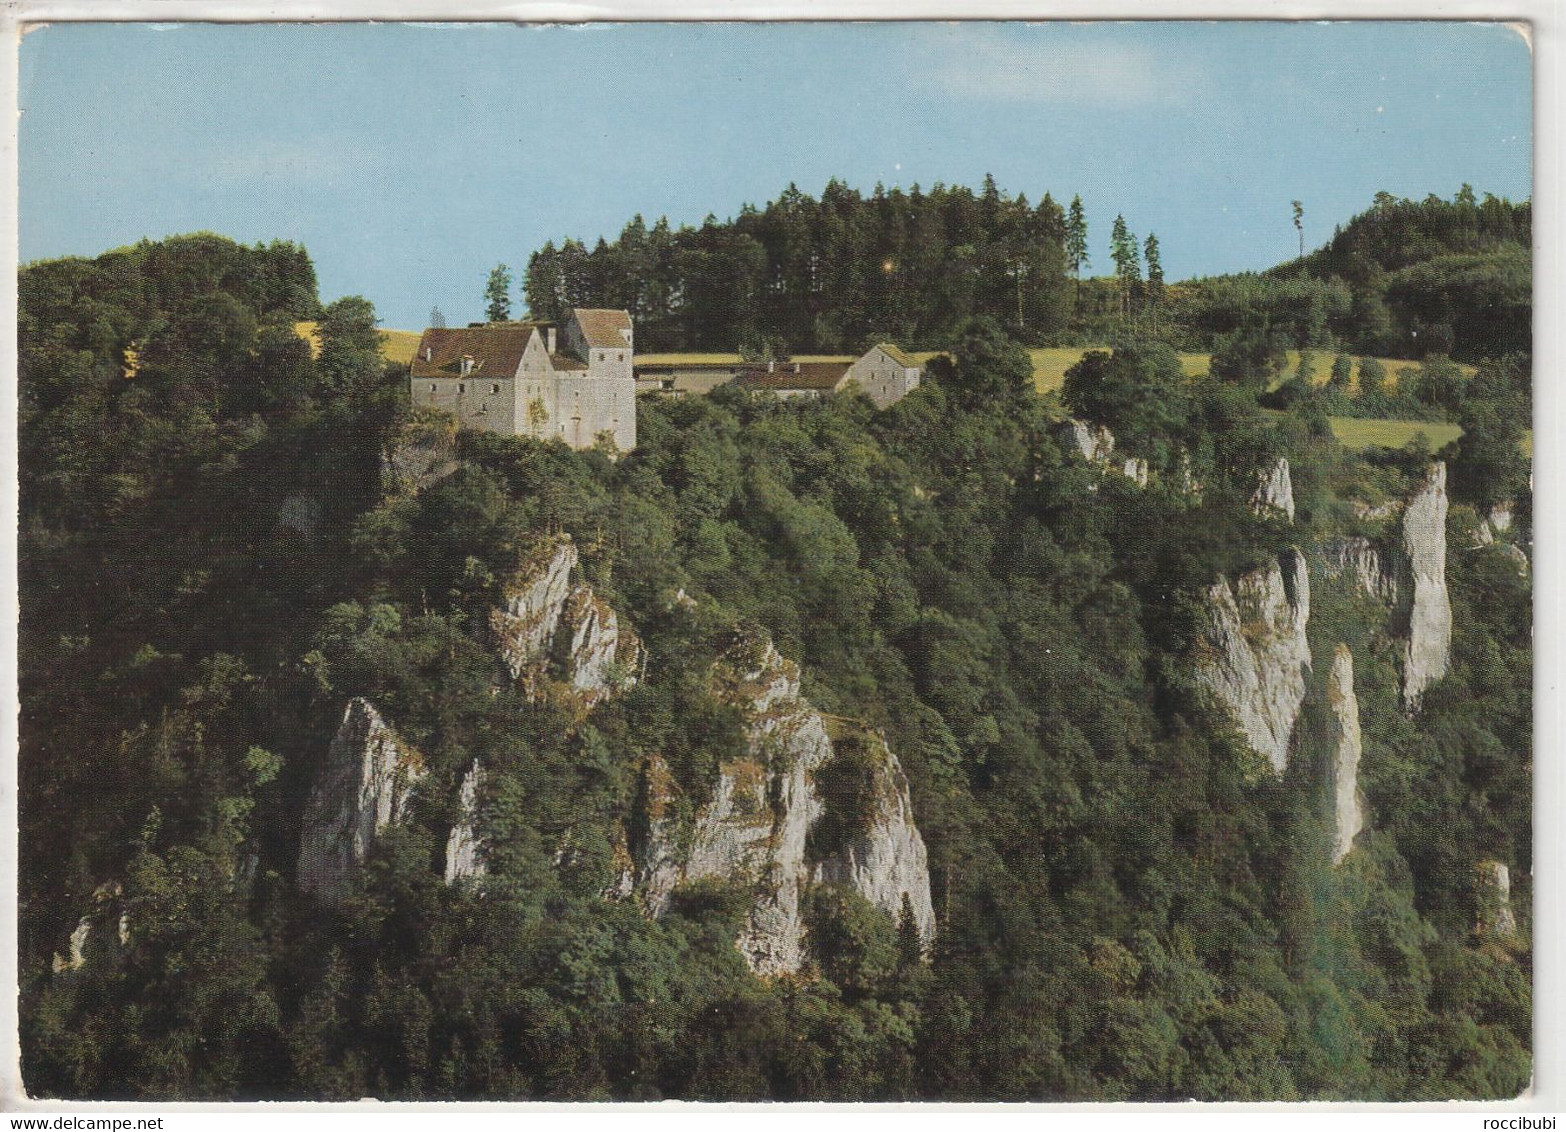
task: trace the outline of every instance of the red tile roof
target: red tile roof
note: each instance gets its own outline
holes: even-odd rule
[[[469,356],[474,361],[468,376],[511,377],[516,373],[524,350],[537,327],[530,323],[505,323],[463,328],[431,328],[424,332],[412,362],[411,377],[417,378],[462,376],[462,359]]]
[[[770,372],[763,366],[744,369],[736,376],[736,381],[747,388],[778,391],[835,391],[847,373],[848,363],[830,362],[808,362],[804,363],[780,363]]]
[[[628,312],[623,310],[593,309],[576,308],[572,311],[572,315],[580,325],[584,339],[589,347],[598,348],[624,349],[629,345],[622,331],[631,331],[632,325]]]

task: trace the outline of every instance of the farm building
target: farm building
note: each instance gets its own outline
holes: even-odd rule
[[[440,409],[454,414],[464,427],[544,439],[558,437],[575,449],[589,448],[606,436],[620,452],[633,449],[636,441],[633,329],[628,313],[622,310],[574,309],[560,323],[530,322],[479,324],[463,328],[425,330],[410,368],[410,391],[414,406]]]
[[[856,383],[879,408],[885,408],[898,401],[918,385],[922,369],[899,348],[887,343],[878,343],[848,367],[847,379]]]
[[[921,368],[897,347],[884,343],[874,346],[860,358],[831,361],[778,362],[649,360],[636,365],[636,385],[638,392],[654,392],[676,396],[706,393],[732,382],[750,390],[772,392],[781,399],[813,398],[844,391],[851,382],[856,384],[882,409],[896,402],[918,385]]]

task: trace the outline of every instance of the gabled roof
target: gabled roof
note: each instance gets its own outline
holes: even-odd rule
[[[523,353],[538,325],[530,323],[504,323],[462,328],[430,328],[423,333],[412,363],[410,375],[414,378],[462,376],[461,364],[463,357],[471,357],[474,363],[468,376],[511,377],[516,373]]]
[[[623,333],[631,331],[632,325],[628,312],[623,310],[575,308],[571,315],[578,322],[587,345],[594,348],[626,349],[628,344],[627,339]]]
[[[848,363],[836,362],[780,363],[771,373],[764,367],[743,370],[735,380],[746,388],[777,391],[834,391],[843,380],[848,370]]]
[[[918,368],[918,364],[898,347],[890,343],[882,342],[875,346],[888,355],[895,363],[906,368]]]

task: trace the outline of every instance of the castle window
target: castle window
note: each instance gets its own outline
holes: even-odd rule
[[[459,394],[464,394],[466,388],[465,383],[459,383],[458,390]]]
[[[494,394],[499,394],[501,391],[501,385],[498,383],[491,383],[491,392]]]
[[[430,386],[430,393],[434,395],[437,391],[437,386],[434,382]]]

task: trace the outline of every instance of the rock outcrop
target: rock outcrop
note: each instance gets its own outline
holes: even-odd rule
[[[68,955],[54,954],[51,968],[57,973],[116,963],[121,959],[130,941],[130,919],[123,903],[123,889],[117,882],[106,882],[95,889],[90,910],[81,917],[70,935]]]
[[[682,878],[675,814],[676,787],[668,765],[662,757],[654,755],[643,765],[638,811],[643,827],[640,849],[634,860],[634,888],[642,893],[644,907],[655,917],[666,912],[673,891]]]
[[[899,762],[876,733],[862,730],[855,739],[868,747],[873,776],[876,819],[866,828],[853,831],[815,865],[815,882],[849,887],[898,919],[905,897],[922,941],[928,945],[935,935],[935,915],[931,899],[926,848],[914,820],[908,784]],[[847,737],[833,739],[839,751]]]
[[[1515,941],[1518,936],[1518,924],[1511,904],[1509,868],[1503,863],[1495,860],[1482,860],[1476,866],[1476,894],[1478,906],[1477,934],[1486,939],[1505,942]]]
[[[1339,863],[1347,855],[1364,824],[1363,801],[1358,788],[1357,775],[1362,752],[1361,730],[1355,689],[1352,654],[1346,645],[1339,643],[1335,649],[1327,687],[1327,703],[1330,714],[1329,742],[1333,806],[1333,863]]]
[[[479,802],[485,783],[485,774],[479,762],[475,760],[463,777],[459,790],[459,817],[449,834],[445,854],[445,882],[449,885],[480,879],[486,874],[486,865],[482,842],[477,832]]]
[[[1291,523],[1295,518],[1295,507],[1289,461],[1281,456],[1271,468],[1259,474],[1259,483],[1251,499],[1252,509],[1259,514],[1264,514],[1269,510],[1283,513]]]
[[[457,455],[455,419],[442,419],[437,416],[416,416],[389,445],[382,458],[381,469],[382,489],[389,494],[413,494],[437,483],[454,473],[461,465]]]
[[[1104,469],[1114,469],[1142,487],[1147,487],[1150,477],[1150,466],[1144,458],[1133,456],[1117,459],[1114,454],[1116,442],[1114,435],[1106,428],[1072,418],[1066,418],[1057,425],[1057,434],[1070,449],[1074,450],[1088,463]]]
[[[644,772],[641,820],[645,830],[638,852],[637,877],[645,906],[654,916],[664,912],[677,885],[709,879],[743,884],[755,894],[737,945],[757,974],[774,975],[800,971],[808,955],[803,897],[812,882],[849,887],[896,918],[908,902],[924,942],[932,940],[935,928],[924,843],[913,821],[906,779],[894,755],[879,737],[843,720],[830,724],[800,693],[798,666],[782,657],[770,641],[749,639],[730,649],[713,668],[713,687],[716,697],[739,708],[745,721],[746,752],[721,766],[710,800],[695,817],[687,852],[679,852],[673,818],[674,786],[661,760],[650,760]],[[867,822],[844,824],[827,783],[837,767],[832,728],[870,771],[872,797],[858,799],[871,814]]]
[[[1450,664],[1452,618],[1446,578],[1448,500],[1444,462],[1432,463],[1423,481],[1406,503],[1393,502],[1370,508],[1362,505],[1356,510],[1362,519],[1375,522],[1397,518],[1392,545],[1358,536],[1330,539],[1323,543],[1324,566],[1329,576],[1351,577],[1361,591],[1386,603],[1396,614],[1393,629],[1403,640],[1403,697],[1406,710],[1416,710],[1425,689],[1445,676]]]
[[[1397,603],[1398,585],[1395,566],[1372,539],[1356,536],[1326,539],[1321,546],[1326,573],[1331,577],[1348,577],[1366,595],[1379,599],[1390,606]]]
[[[1451,608],[1446,583],[1446,523],[1448,507],[1445,463],[1433,463],[1423,483],[1406,505],[1402,520],[1402,565],[1409,582],[1408,632],[1404,663],[1404,703],[1409,710],[1416,708],[1426,688],[1442,678],[1449,668],[1452,623]]]
[[[564,535],[554,540],[541,542],[524,554],[516,572],[504,588],[501,607],[491,611],[490,624],[497,650],[509,669],[513,679],[530,687],[543,680],[546,674],[552,646],[571,588],[571,576],[579,561],[576,548],[570,537]]]
[[[1488,523],[1495,532],[1502,533],[1508,533],[1513,525],[1514,505],[1508,501],[1495,504],[1490,510],[1488,516]]]
[[[1058,434],[1089,463],[1096,464],[1111,459],[1115,445],[1115,438],[1107,428],[1092,425],[1074,418],[1067,418],[1058,426]]]
[[[328,752],[326,763],[305,808],[297,872],[300,889],[332,902],[345,895],[354,872],[362,866],[377,836],[388,826],[403,820],[413,788],[424,773],[421,755],[399,739],[372,704],[361,697],[350,701]]]
[[[588,585],[572,582],[580,558],[569,535],[561,535],[529,549],[503,592],[502,606],[491,611],[490,624],[498,651],[514,679],[534,697],[544,695],[553,683],[563,686],[580,707],[589,708],[621,686],[634,683],[640,674],[643,651],[637,637],[620,623],[615,613]]]
[[[1309,581],[1305,558],[1293,549],[1267,567],[1242,576],[1233,586],[1223,577],[1208,590],[1208,619],[1195,657],[1194,678],[1226,706],[1245,738],[1280,774],[1287,766],[1290,739],[1306,692],[1306,675],[1312,666],[1306,631],[1309,615]]]

